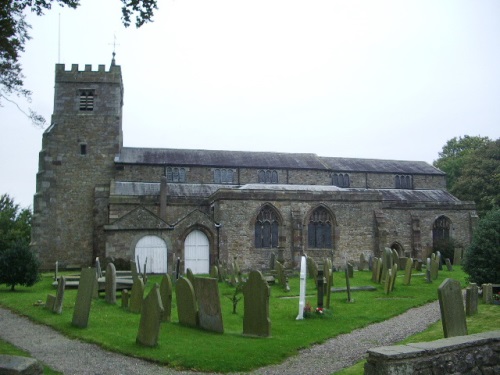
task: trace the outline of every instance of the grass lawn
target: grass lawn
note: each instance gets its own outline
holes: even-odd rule
[[[291,292],[285,293],[279,285],[271,286],[270,313],[272,338],[255,338],[242,337],[243,321],[243,301],[239,302],[237,314],[232,314],[232,304],[229,298],[235,289],[224,283],[219,283],[225,334],[217,334],[178,325],[174,293],[171,323],[162,323],[158,348],[141,347],[135,343],[140,316],[121,309],[119,299],[117,305],[109,305],[102,298],[93,301],[88,328],[82,329],[71,326],[76,290],[66,290],[62,315],[56,315],[37,305],[37,301],[45,301],[47,294],[56,292],[52,286],[52,274],[44,274],[41,282],[30,288],[18,287],[12,293],[4,284],[0,288],[0,304],[35,321],[48,325],[68,336],[99,344],[105,348],[128,355],[152,360],[172,367],[216,372],[244,371],[281,362],[301,349],[355,329],[396,316],[409,309],[437,299],[437,288],[445,278],[452,278],[460,281],[465,286],[465,275],[458,266],[452,271],[440,271],[438,280],[428,285],[423,274],[413,276],[410,286],[402,286],[402,271],[396,281],[395,290],[389,296],[385,294],[381,285],[373,284],[370,271],[355,272],[350,287],[371,285],[377,287],[377,291],[352,293],[353,303],[346,303],[347,293],[332,293],[331,309],[334,315],[330,318],[308,319],[297,321],[298,307],[299,277],[291,277],[289,281]],[[317,299],[313,279],[307,279],[307,300],[315,308]],[[345,286],[344,273],[334,273],[334,287]],[[154,283],[160,281],[160,276],[151,276],[146,287],[147,294]]]
[[[2,340],[0,340],[0,354],[18,356],[26,357],[30,357],[30,354],[14,346],[9,343]],[[49,375],[62,375],[62,373],[55,371],[44,365],[44,374]]]

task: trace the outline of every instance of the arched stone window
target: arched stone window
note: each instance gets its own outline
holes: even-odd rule
[[[277,184],[278,182],[278,172],[275,170],[259,170],[258,173],[258,182],[261,183],[270,183]]]
[[[171,167],[167,167],[167,173],[166,171],[167,178],[167,182],[186,182],[186,172],[184,168]]]
[[[395,178],[395,188],[398,189],[412,189],[413,187],[412,181],[412,177],[409,175],[396,175]]]
[[[308,231],[308,248],[333,248],[333,221],[327,209],[323,207],[319,207],[313,211],[309,218]]]
[[[336,186],[346,188],[350,187],[350,179],[348,174],[339,173],[335,173],[332,177],[332,182],[334,186]]]
[[[261,210],[258,215],[256,219],[255,226],[255,248],[277,248],[279,244],[278,238],[279,236],[279,221],[278,216],[274,209],[270,205],[265,205]]]
[[[443,240],[450,240],[450,236],[451,220],[444,215],[439,217],[435,220],[433,227],[433,243],[435,244],[440,241]]]
[[[215,169],[214,172],[214,183],[221,184],[233,184],[233,180],[234,172],[232,169]]]

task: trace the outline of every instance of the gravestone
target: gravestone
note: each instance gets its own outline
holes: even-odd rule
[[[97,278],[99,278],[103,277],[100,263],[99,258],[100,257],[96,257],[96,274]]]
[[[333,282],[332,261],[328,258],[326,258],[324,262],[323,269],[324,276],[326,283],[325,292],[326,302],[325,306],[328,310],[330,308],[331,294],[331,290]]]
[[[406,261],[404,279],[403,284],[406,285],[410,285],[411,281],[412,272],[413,266],[413,259],[411,258],[407,258]]]
[[[130,295],[128,290],[127,289],[123,289],[125,290],[122,290],[121,299],[122,297],[122,302],[121,307],[124,309],[128,309],[129,307],[129,303]]]
[[[113,263],[108,263],[107,268],[106,266],[105,287],[105,301],[110,304],[116,304],[116,269]]]
[[[431,272],[431,268],[432,260],[429,258],[427,258],[426,265],[426,282],[428,283],[432,283]]]
[[[46,300],[45,305],[45,309],[46,309],[52,312],[54,311],[55,302],[56,300],[56,296],[52,294],[48,294]]]
[[[194,283],[195,277],[191,269],[189,268],[187,268],[186,271],[186,278],[190,281],[194,288]]]
[[[418,259],[415,264],[415,269],[417,272],[421,272],[422,270],[423,261],[420,259]]]
[[[364,271],[367,267],[368,264],[363,253],[361,253],[360,256],[358,268],[359,271]]]
[[[282,264],[278,261],[276,261],[275,264],[275,268],[277,276],[278,282],[278,283],[284,287],[286,284],[285,276],[285,272]]]
[[[384,292],[385,294],[389,294],[391,290],[391,283],[392,269],[389,269],[384,282]]]
[[[314,278],[312,279],[315,280],[317,279],[317,274],[318,268],[316,263],[313,258],[309,257],[306,258],[307,262],[307,273],[310,278]]]
[[[449,271],[453,271],[452,265],[450,260],[451,259],[447,258],[445,260],[446,267],[447,265],[447,270]]]
[[[408,258],[406,257],[399,257],[398,264],[398,270],[404,270],[406,267],[406,263]]]
[[[483,302],[486,304],[492,304],[493,302],[493,285],[490,283],[486,284],[484,284],[482,285],[483,297]]]
[[[438,270],[442,270],[442,266],[443,262],[442,255],[439,250],[438,252],[437,250],[436,255],[436,259],[438,263]]]
[[[349,275],[348,274],[348,269],[346,266],[345,273],[346,288],[347,294],[347,302],[349,303],[353,302],[353,300],[351,296],[350,279]]]
[[[204,278],[196,277],[195,282],[196,298],[198,306],[198,317],[199,327],[206,330],[219,333],[224,333],[220,301],[218,282],[217,278]]]
[[[243,288],[244,300],[244,308],[243,331],[244,335],[252,336],[267,337],[271,335],[271,322],[269,316],[269,309],[270,289],[267,283],[259,271],[252,271],[249,273],[249,277]]]
[[[144,284],[142,279],[138,278],[136,278],[133,283],[132,289],[131,291],[129,311],[133,313],[140,313],[141,311],[143,301],[144,291]]]
[[[178,280],[180,275],[180,257],[178,257],[176,261],[175,274],[175,280]]]
[[[299,311],[296,320],[300,320],[304,319],[304,315],[303,317],[304,312],[306,293],[306,284],[307,270],[307,266],[306,257],[301,255],[300,281],[299,302]]]
[[[317,307],[319,308],[323,308],[324,302],[324,279],[323,270],[318,270],[317,283]]]
[[[351,263],[347,263],[346,268],[347,266],[347,273],[349,278],[353,278],[354,274],[354,268],[352,264]]]
[[[130,268],[132,276],[132,280],[134,281],[139,278],[139,276],[137,270],[137,265],[135,261],[131,260],[130,263]]]
[[[218,267],[215,265],[213,265],[210,269],[210,277],[218,280],[219,278],[219,274]]]
[[[81,272],[79,284],[77,294],[72,321],[72,325],[81,328],[86,328],[88,325],[89,316],[90,312],[91,304],[95,288],[96,280],[96,268],[84,268]]]
[[[370,254],[368,261],[368,267],[369,271],[373,271],[373,269],[374,259],[373,254]]]
[[[382,272],[380,280],[381,282],[385,282],[387,274],[390,269],[392,269],[393,259],[392,255],[392,251],[391,249],[386,247],[383,252],[382,261]]]
[[[270,270],[274,270],[275,268],[276,257],[275,253],[271,253],[270,257],[270,261],[269,266]]]
[[[44,373],[44,369],[41,363],[37,359],[23,356],[0,354],[0,374],[5,375],[40,375]]]
[[[52,311],[57,314],[62,314],[62,313],[64,298],[66,283],[66,278],[63,276],[61,276],[58,281],[58,285],[57,289],[56,298],[54,302],[53,310]]]
[[[172,284],[170,276],[166,273],[162,278],[160,285],[160,295],[164,311],[162,317],[162,321],[166,322],[170,322],[171,320],[172,293]]]
[[[398,253],[395,249],[391,249],[392,255],[392,264],[396,264],[399,268],[399,257]]]
[[[446,278],[438,288],[438,294],[443,330],[445,338],[457,336],[462,336],[467,335],[467,329],[465,312],[463,304],[463,300],[460,282],[452,279]]]
[[[178,316],[179,322],[180,324],[192,327],[198,327],[198,310],[193,286],[190,280],[186,278],[179,278],[176,284],[176,297]]]
[[[467,316],[471,316],[477,314],[478,310],[478,287],[475,283],[471,283],[466,289],[465,301],[466,303],[466,314]]]
[[[431,273],[430,275],[432,281],[437,280],[438,276],[439,266],[439,257],[433,256],[435,257],[431,257],[431,262],[430,269]]]
[[[397,277],[398,267],[397,263],[394,263],[392,269],[392,273],[390,279],[390,291],[392,292],[394,289],[395,285],[395,281]]]
[[[156,282],[150,292],[144,300],[142,304],[141,315],[138,333],[136,339],[136,343],[146,346],[151,347],[157,346],[163,311],[164,311],[160,294],[159,286]]]

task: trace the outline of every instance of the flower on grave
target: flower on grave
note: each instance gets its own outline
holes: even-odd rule
[[[496,293],[498,294],[493,294],[493,300],[500,301],[500,292]]]
[[[321,314],[325,313],[324,312],[322,307],[317,307],[316,309],[316,313],[321,315]]]
[[[304,305],[304,309],[303,309],[305,314],[311,313],[312,309],[312,308],[309,302],[306,302],[305,307]]]

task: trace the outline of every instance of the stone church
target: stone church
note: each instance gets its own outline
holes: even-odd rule
[[[300,256],[306,254],[320,261],[329,256],[337,267],[346,261],[359,259],[360,254],[378,256],[384,247],[394,248],[402,255],[423,259],[432,251],[433,243],[441,238],[452,238],[465,247],[470,241],[477,218],[473,202],[463,202],[446,192],[445,173],[425,162],[346,158],[297,153],[257,152],[138,148],[124,147],[122,140],[122,111],[124,92],[121,68],[113,61],[107,72],[102,64],[95,70],[88,64],[82,72],[75,64],[67,71],[62,63],[55,66],[54,109],[50,126],[44,133],[39,158],[32,230],[32,246],[38,253],[44,269],[53,269],[56,261],[67,267],[92,265],[96,257],[118,261],[136,260],[147,265],[148,272],[157,273],[172,272],[179,257],[183,270],[190,268],[195,273],[208,273],[210,265],[236,258],[242,269],[267,270],[272,253],[289,267],[295,267]]]

